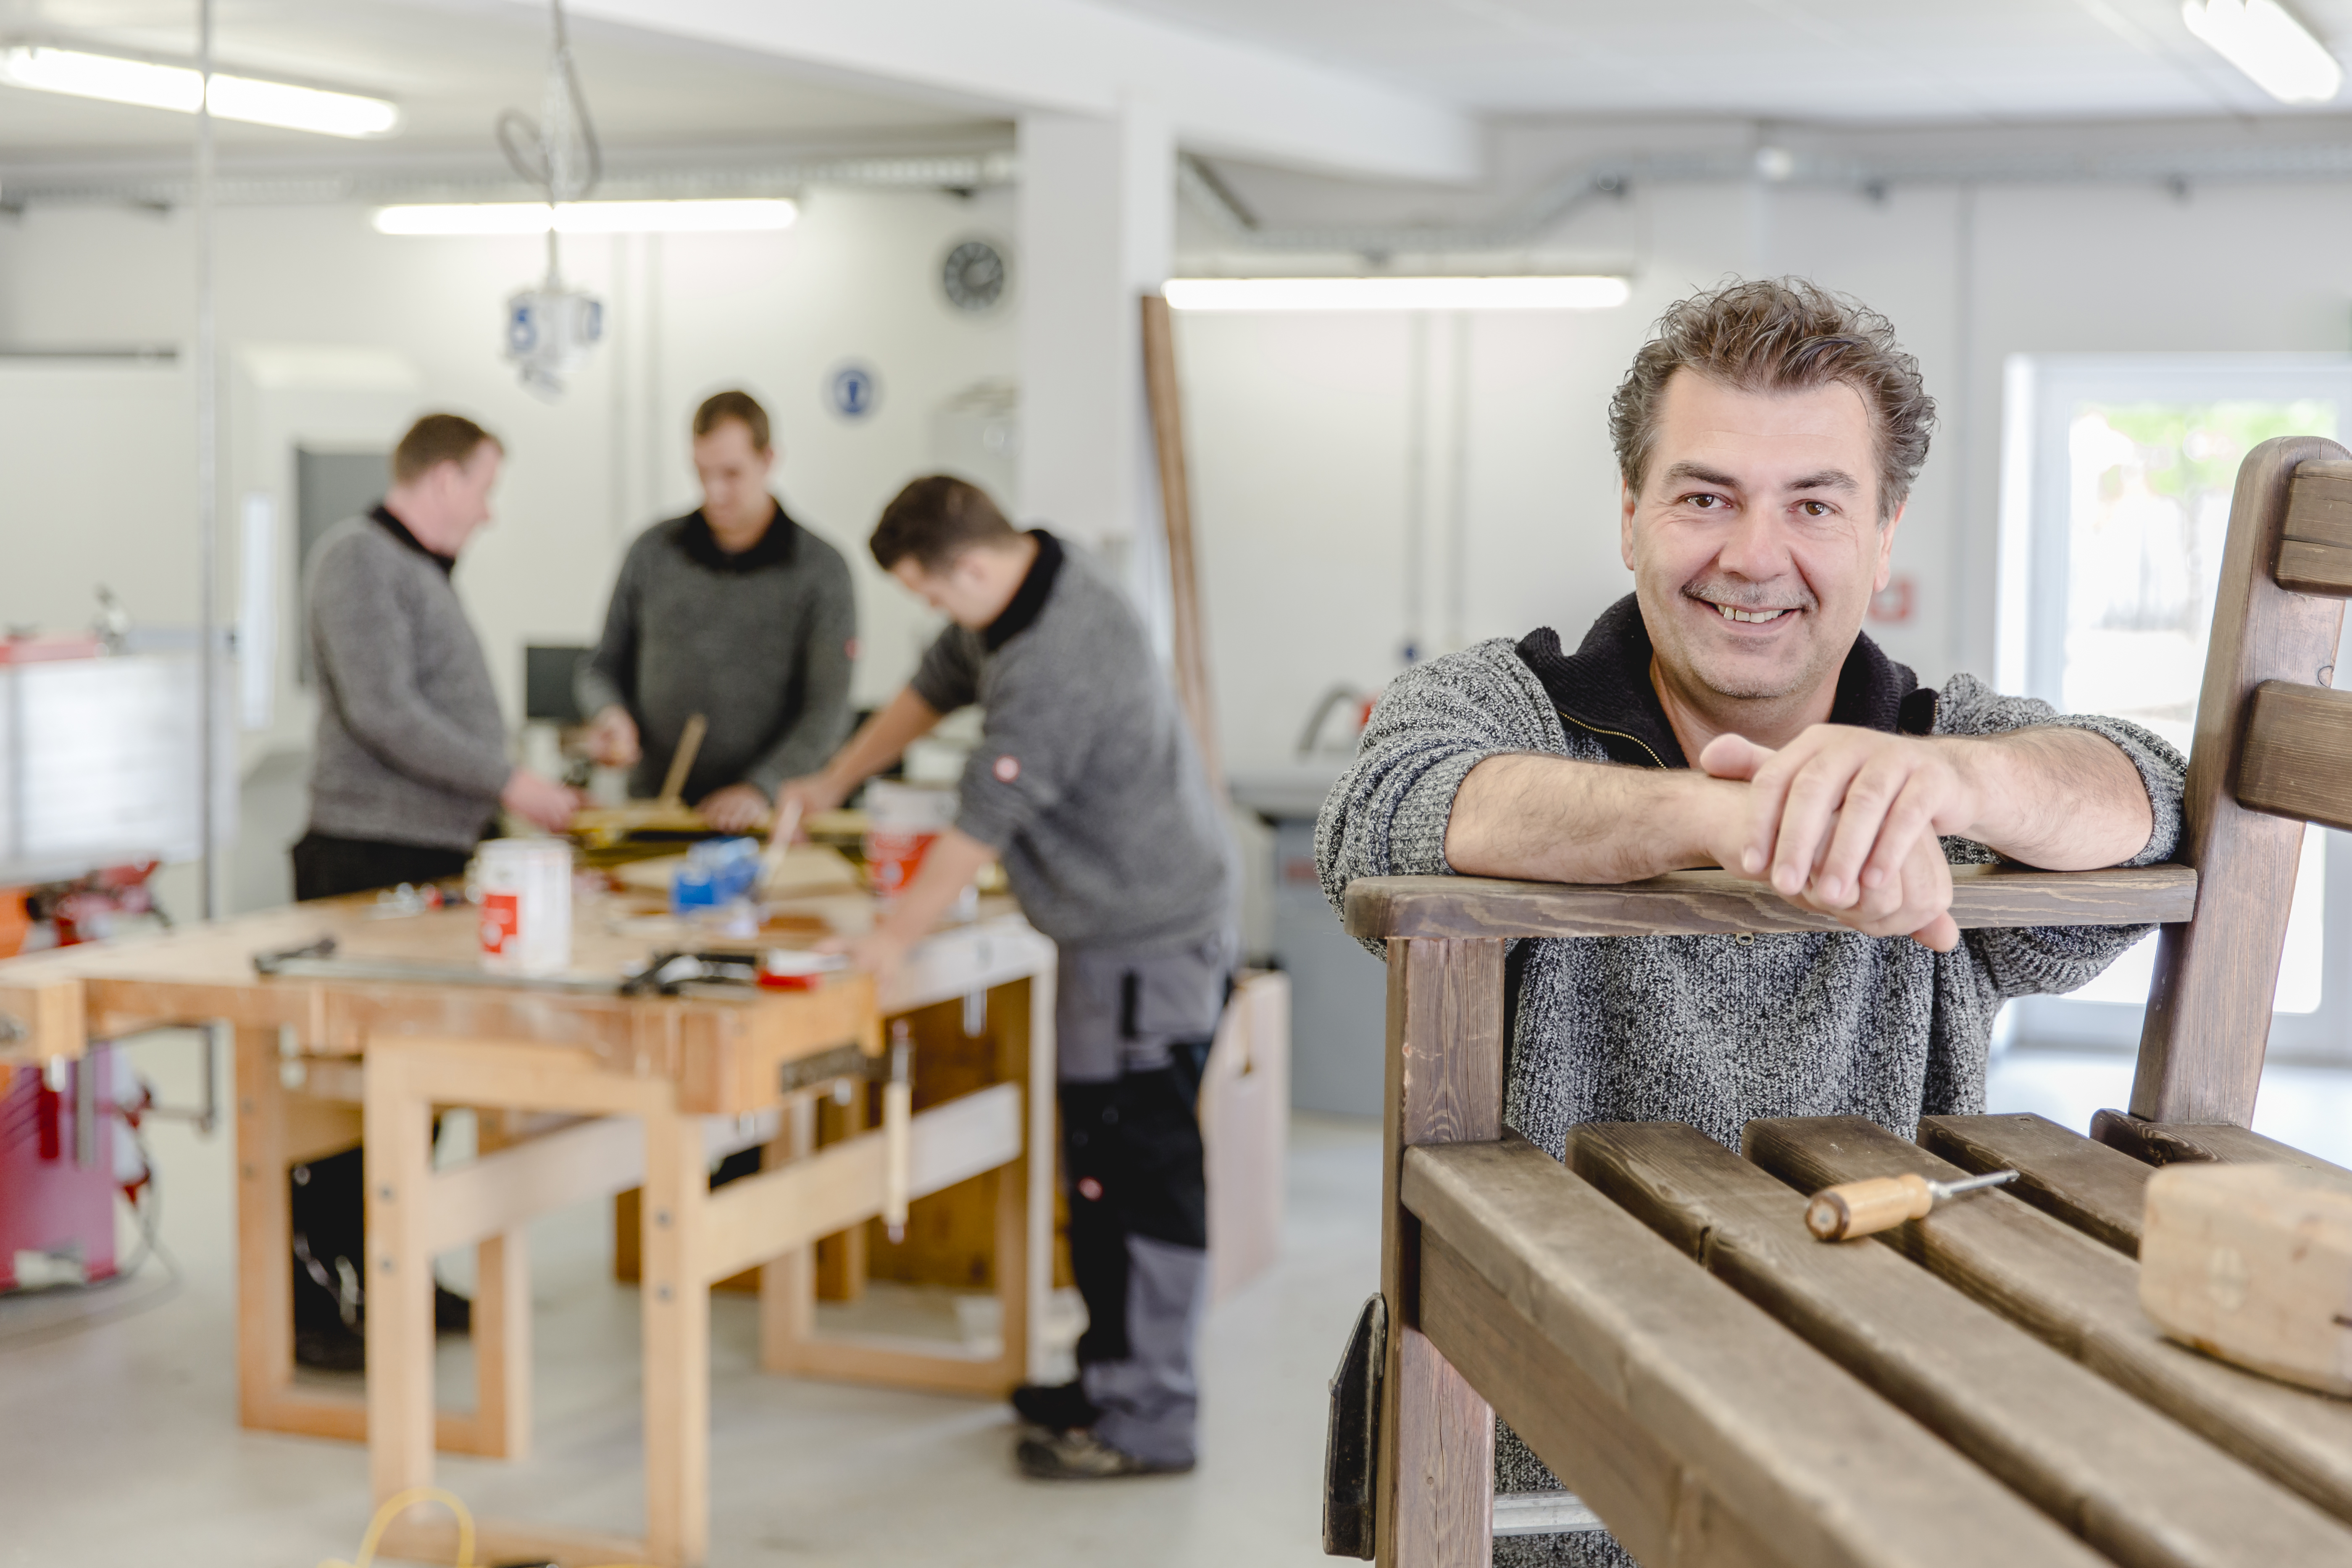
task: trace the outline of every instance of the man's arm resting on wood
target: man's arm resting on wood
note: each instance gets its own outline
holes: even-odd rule
[[[1744,823],[1744,785],[1688,770],[1654,771],[1528,753],[1492,756],[1471,769],[1454,795],[1444,842],[1447,862],[1465,875],[1591,884],[1638,881],[1673,869],[1721,864]]]
[[[2152,806],[2139,772],[2121,747],[2095,731],[2060,727],[2035,727],[1991,736],[1943,738],[1934,743],[1949,749],[1978,798],[1975,820],[1962,833],[2015,861],[2047,870],[2081,870],[2108,868],[2136,857],[2147,847],[2154,827]]]

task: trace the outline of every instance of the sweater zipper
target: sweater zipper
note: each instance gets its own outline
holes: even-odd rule
[[[1652,748],[1637,737],[1622,731],[1610,730],[1590,724],[1563,710],[1556,709],[1559,717],[1587,731],[1626,740],[1641,749],[1650,759],[1653,766],[1664,771],[1666,766]]]

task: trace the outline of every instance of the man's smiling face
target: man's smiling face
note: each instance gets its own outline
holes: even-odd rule
[[[1774,395],[1738,391],[1685,368],[1675,372],[1663,389],[1642,489],[1624,495],[1622,545],[1662,676],[1702,709],[1755,701],[1778,709],[1804,704],[1833,683],[1860,630],[1870,598],[1886,581],[1898,513],[1879,523],[1874,440],[1863,395],[1843,382]]]

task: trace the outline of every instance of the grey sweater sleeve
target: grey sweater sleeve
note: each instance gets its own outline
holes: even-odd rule
[[[344,726],[386,769],[445,790],[495,803],[513,771],[503,745],[466,731],[427,701],[418,688],[414,619],[398,601],[398,590],[371,576],[363,551],[344,549],[321,552],[311,584],[310,623],[317,655]]]
[[[2113,742],[2135,766],[2147,793],[2152,820],[2151,837],[2139,852],[2121,864],[2129,868],[2155,864],[2173,856],[2181,832],[2186,763],[2168,743],[2138,725],[2105,717],[2059,714],[2046,701],[1999,695],[1972,676],[1957,675],[1938,693],[1937,734],[1985,736],[2040,726],[2088,730]],[[2089,982],[2154,928],[2146,925],[2119,927],[2050,927],[1977,930],[1963,934],[2003,997],[2072,991]],[[1993,858],[1984,847],[1947,839],[1948,853],[1956,862]]]
[[[635,683],[637,634],[636,586],[643,538],[626,554],[610,597],[603,633],[591,657],[582,662],[575,677],[575,697],[583,715],[591,719],[608,707],[618,706],[634,712],[631,695]]]
[[[825,552],[822,557],[828,563],[816,588],[803,631],[803,698],[797,716],[781,738],[746,769],[745,781],[773,799],[782,782],[818,771],[846,732],[856,635],[855,592],[846,564],[836,552]]]
[[[1454,799],[1468,772],[1491,756],[1518,752],[1559,753],[1565,746],[1559,720],[1536,679],[1507,639],[1496,639],[1410,668],[1391,683],[1376,706],[1360,742],[1357,760],[1330,790],[1318,819],[1316,841],[1318,869],[1328,900],[1343,914],[1347,886],[1358,877],[1454,874],[1444,849]]]
[[[945,716],[976,700],[979,668],[972,634],[952,624],[944,629],[926,652],[908,685],[933,710]]]

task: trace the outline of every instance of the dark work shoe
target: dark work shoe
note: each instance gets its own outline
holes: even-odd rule
[[[1104,1413],[1086,1396],[1081,1384],[1076,1381],[1059,1385],[1022,1384],[1009,1397],[1017,1414],[1029,1425],[1055,1434],[1091,1426]]]
[[[1077,1429],[1048,1438],[1023,1438],[1016,1449],[1017,1465],[1024,1477],[1050,1480],[1087,1480],[1185,1473],[1193,1469],[1192,1462],[1159,1463],[1130,1455],[1098,1439],[1089,1431]]]

